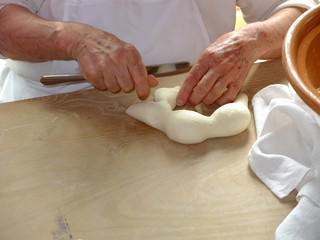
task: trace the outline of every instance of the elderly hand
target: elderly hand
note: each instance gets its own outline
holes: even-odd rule
[[[33,62],[40,62],[52,60],[77,60],[82,74],[96,87],[100,89],[108,89],[113,92],[123,91],[128,92],[135,88],[139,98],[144,99],[149,95],[150,88],[158,83],[153,76],[148,76],[139,54],[133,46],[120,40],[111,34],[80,23],[49,21],[42,18],[17,5],[9,4],[0,10],[0,51],[5,57],[17,60]],[[281,56],[281,49],[283,38],[292,22],[306,9],[292,7],[281,10],[265,21],[250,24],[238,30],[224,35],[212,44],[204,51],[186,79],[177,97],[177,105],[184,105],[187,101],[194,105],[203,102],[207,104],[217,103],[222,104],[233,101],[240,90],[246,75],[253,62],[261,57],[270,58]]]
[[[97,88],[103,90],[107,89],[114,93],[121,91],[129,92],[135,89],[139,98],[144,99],[149,96],[150,87],[156,86],[158,83],[154,76],[148,74],[139,54],[135,47],[127,43],[122,41],[113,35],[109,33],[84,25],[78,25],[81,29],[81,38],[75,42],[74,46],[70,49],[73,57],[78,61],[79,67],[84,77],[89,81]]]
[[[282,9],[265,21],[249,24],[237,30],[222,36],[205,49],[185,80],[177,98],[177,104],[181,106],[188,102],[192,105],[196,105],[202,102],[208,105],[215,103],[222,105],[233,101],[236,97],[241,89],[242,85],[249,70],[253,63],[258,59],[268,59],[281,57],[281,50],[283,39],[289,27],[306,9],[292,7]]]
[[[210,105],[214,103],[221,105],[231,102],[237,97],[248,71],[254,62],[255,56],[255,50],[256,34],[254,33],[249,34],[245,31],[235,31],[230,33],[223,35],[203,51],[198,60],[190,71],[184,82],[177,98],[177,104],[181,106],[188,102],[192,105],[196,105],[202,102],[207,105]]]
[[[52,60],[77,60],[81,71],[85,78],[91,82],[97,88],[103,90],[109,89],[112,92],[118,92],[122,90],[128,92],[135,89],[140,99],[148,98],[150,87],[157,85],[157,81],[154,76],[148,76],[145,67],[137,50],[131,45],[120,40],[111,34],[84,24],[70,22],[48,21],[32,13],[26,9],[18,5],[10,4],[0,10],[0,22],[2,27],[0,29],[0,52],[5,56],[12,59],[33,62],[40,62]]]

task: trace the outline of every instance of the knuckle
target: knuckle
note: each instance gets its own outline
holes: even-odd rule
[[[214,103],[215,102],[211,100],[213,99],[207,99],[207,98],[203,100],[203,103],[208,106]]]
[[[225,93],[222,97],[217,100],[217,104],[222,105],[227,104],[233,102],[237,95],[238,94],[230,93]]]
[[[122,90],[126,93],[127,93],[131,92],[134,88],[134,84],[131,82],[127,84],[122,87]]]
[[[189,81],[194,84],[197,84],[198,82],[207,71],[207,67],[203,64],[198,62],[192,68],[189,73]]]
[[[229,89],[234,89],[232,90],[238,93],[240,90],[242,85],[240,81],[233,81],[229,83],[228,86]]]
[[[219,96],[218,94],[213,91],[214,92],[211,92],[204,98],[202,102],[206,105],[212,105],[216,100]]]
[[[105,85],[103,80],[98,74],[94,73],[90,73],[92,72],[88,73],[85,73],[83,74],[84,78],[90,82],[94,87],[100,90],[105,90],[107,89],[106,85]]]
[[[126,56],[132,56],[137,57],[139,56],[138,51],[133,45],[126,43],[127,44],[123,44],[120,49],[121,54],[122,54]]]
[[[121,91],[120,87],[113,84],[114,85],[112,85],[107,89],[113,93],[117,93]]]
[[[191,106],[195,106],[197,105],[201,102],[201,98],[200,100],[199,98],[194,96],[193,94],[188,100],[188,102]]]

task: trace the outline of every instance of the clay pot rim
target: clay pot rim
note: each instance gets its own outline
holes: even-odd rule
[[[320,24],[320,5],[310,9],[301,15],[291,26],[288,31],[286,35],[283,43],[282,56],[282,60],[283,66],[287,76],[289,82],[297,93],[302,99],[306,104],[319,114],[320,114],[320,96],[309,80],[306,80],[306,78],[302,79],[298,71],[297,61],[296,59],[297,55],[298,47],[296,42],[298,38],[300,33],[304,31],[307,23],[311,23],[315,18],[319,18],[318,24]],[[312,29],[312,26],[307,30]]]

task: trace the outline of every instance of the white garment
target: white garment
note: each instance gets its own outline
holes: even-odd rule
[[[278,228],[276,232],[276,239],[283,240],[316,240],[320,239],[320,135],[320,116],[305,104],[299,97],[292,88],[282,85],[272,85],[262,90],[255,95],[252,101],[256,125],[257,135],[257,140],[253,145],[248,157],[251,168],[262,181],[269,187],[272,192],[280,198],[284,198],[295,189],[298,191],[297,200],[299,203]]]
[[[121,39],[134,45],[140,53],[145,64],[148,65],[167,62],[186,61],[194,63],[197,58],[206,46],[210,44],[209,37],[203,22],[197,5],[194,0],[156,0],[152,1],[148,0],[125,0],[121,1],[109,0],[92,0],[88,1],[68,0],[62,1],[65,3],[57,5],[55,0],[48,0],[43,3],[37,12],[38,15],[49,20],[57,20],[79,22],[87,24],[112,33]],[[92,86],[88,83],[76,84],[64,86],[42,86],[39,80],[42,75],[51,74],[70,74],[79,73],[78,66],[76,61],[53,61],[41,63],[31,63],[20,61],[8,60],[8,65],[12,71],[8,75],[0,97],[0,101],[12,101],[26,98],[31,96],[35,97],[84,89]],[[88,11],[96,13],[88,15]],[[221,9],[223,4],[219,4]]]
[[[6,60],[0,59],[0,68],[1,70],[2,68],[2,72],[0,69],[0,91],[1,93],[1,90],[4,84],[4,82],[6,78],[6,76],[2,76],[8,73],[6,72],[9,70],[6,65]],[[7,70],[4,70],[5,69]]]
[[[140,53],[146,65],[180,61],[188,61],[194,63],[204,48],[221,35],[234,29],[235,19],[235,8],[236,4],[242,8],[247,20],[263,20],[284,7],[291,6],[311,7],[314,0],[240,0],[236,1],[188,0],[93,0],[88,1],[72,0],[0,0],[0,8],[7,4],[14,3],[25,7],[34,13],[48,20],[69,21],[82,22],[112,33],[121,39],[134,45]],[[91,87],[89,83],[64,86],[46,87],[39,83],[40,76],[50,74],[67,74],[80,73],[76,61],[54,61],[42,63],[29,63],[20,61],[8,60],[10,71],[6,76],[5,83],[3,90],[0,94],[0,102],[13,101],[22,99],[85,89]],[[96,14],[87,14],[92,11]]]

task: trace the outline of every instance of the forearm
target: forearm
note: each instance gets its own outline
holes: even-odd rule
[[[306,9],[291,7],[293,8],[289,8],[283,9],[268,19],[262,22],[258,22],[246,25],[238,30],[242,31],[247,32],[255,35],[256,39],[254,49],[255,47],[255,59],[272,59],[281,57],[281,51],[283,40],[288,30],[291,25]]]
[[[137,94],[140,99],[146,99],[150,91],[150,87],[157,86],[157,80],[152,76],[148,76],[140,55],[136,48],[132,45],[121,40],[112,34],[85,24],[68,22],[47,21],[33,14],[24,8],[16,5],[9,5],[0,10],[0,52],[5,56],[12,59],[33,62],[39,62],[51,60],[76,60],[83,76],[94,86],[99,89],[104,90],[108,89],[112,92],[118,92],[122,90],[126,93],[136,89]]]
[[[0,52],[6,57],[17,60],[21,60],[33,62],[37,62],[51,60],[55,59],[60,60],[69,60],[73,59],[72,53],[71,44],[76,36],[71,33],[71,24],[62,22],[48,21],[33,14],[24,8],[16,5],[9,5],[0,10]]]

